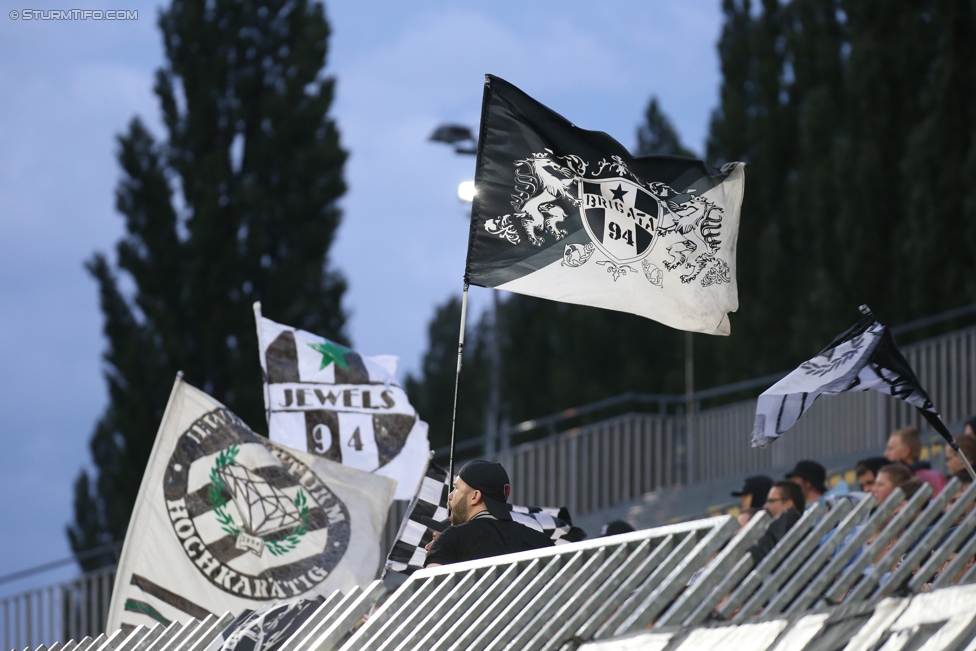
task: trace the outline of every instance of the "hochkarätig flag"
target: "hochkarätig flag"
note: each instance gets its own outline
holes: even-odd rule
[[[397,358],[393,356],[364,356],[325,338],[269,320],[260,314],[260,303],[254,305],[265,388],[264,392],[270,438],[278,443],[362,470],[390,477],[398,482],[395,499],[410,500],[423,473],[429,451],[426,422],[421,421],[396,377]]]
[[[182,621],[230,612],[236,614],[288,599],[311,598],[369,583],[374,578],[380,559],[380,541],[395,487],[394,480],[285,447],[253,433],[237,416],[211,397],[177,378],[161,423],[135,505],[116,576],[107,629]]]
[[[720,335],[730,334],[728,314],[738,308],[735,253],[744,183],[743,163],[727,163],[719,171],[698,160],[673,156],[632,157],[625,148],[605,133],[582,130],[499,77],[486,76],[465,281],[471,284],[561,301],[637,314],[683,330]]]

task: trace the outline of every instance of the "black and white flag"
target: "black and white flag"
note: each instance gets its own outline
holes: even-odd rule
[[[289,448],[258,435],[218,401],[177,378],[162,419],[136,501],[116,574],[106,631],[136,625],[170,624],[230,612],[236,615],[289,599],[311,599],[371,582],[380,561],[380,541],[395,488],[395,481]],[[270,612],[269,627],[248,634],[266,638],[274,632],[272,622],[283,623],[295,609]]]
[[[427,465],[424,475],[407,509],[395,542],[391,550],[386,563],[387,570],[408,574],[422,568],[426,554],[425,546],[432,541],[432,532],[424,522],[424,517],[441,522],[448,519],[447,500],[451,483],[447,471],[430,460]]]
[[[365,356],[319,336],[269,320],[260,314],[260,303],[254,305],[265,388],[264,392],[270,440],[353,467],[392,478],[398,481],[395,500],[410,500],[423,471],[429,451],[427,424],[420,419],[396,377],[397,358],[393,356]]]
[[[580,129],[504,80],[488,74],[486,79],[465,278],[467,283],[555,300],[637,314],[679,329],[718,335],[730,334],[728,314],[738,308],[735,253],[744,183],[743,164],[729,163],[717,170],[696,159],[672,156],[634,157],[608,134]]]
[[[448,519],[447,499],[451,489],[451,482],[447,471],[435,463],[430,461],[417,491],[406,512],[395,542],[386,562],[386,569],[408,575],[422,568],[426,555],[425,547],[434,537],[424,521],[425,517],[440,522]],[[558,545],[582,540],[587,537],[583,530],[572,525],[570,515],[565,507],[560,508],[510,505],[513,520],[548,535]]]
[[[326,600],[322,595],[309,599],[295,599],[280,601],[262,606],[254,610],[245,610],[214,640],[208,645],[205,651],[277,651],[290,638],[294,635],[305,622]]]
[[[752,437],[752,447],[764,447],[791,428],[821,395],[832,395],[853,391],[879,391],[915,406],[933,427],[954,446],[954,441],[929,397],[920,384],[914,372],[896,345],[888,329],[879,323],[866,307],[868,314],[852,327],[838,337],[815,357],[807,361],[760,395],[758,402]]]

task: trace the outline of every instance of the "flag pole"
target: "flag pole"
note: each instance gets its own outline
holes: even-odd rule
[[[461,311],[456,378],[452,414],[452,423],[450,443],[449,474],[449,482],[453,482],[454,472],[454,464],[456,420],[459,383],[462,361],[466,323],[466,316],[469,284],[465,281],[463,288]]]
[[[262,335],[262,307],[260,301],[255,301],[252,306],[254,312],[259,350],[259,360],[265,362],[262,366],[266,419],[266,423],[268,427],[268,435],[270,439],[270,393],[269,378],[267,370],[266,351]]]

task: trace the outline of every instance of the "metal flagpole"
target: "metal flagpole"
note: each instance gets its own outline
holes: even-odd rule
[[[453,482],[454,472],[455,437],[456,427],[456,418],[460,373],[461,371],[465,329],[466,325],[466,315],[469,284],[465,282],[463,288],[461,311],[457,366],[455,388],[452,412],[452,425],[450,443],[449,478],[449,482]]]

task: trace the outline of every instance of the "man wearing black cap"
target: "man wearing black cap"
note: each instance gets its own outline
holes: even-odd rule
[[[451,525],[433,541],[425,559],[424,567],[432,567],[551,546],[553,541],[542,533],[513,521],[507,501],[510,491],[510,482],[506,471],[500,464],[483,460],[475,460],[462,467],[454,481],[454,489],[448,497]]]
[[[752,476],[747,477],[741,490],[732,492],[731,495],[740,498],[741,506],[743,510],[748,508],[761,509],[764,507],[769,491],[773,484],[773,479],[765,475]]]
[[[805,507],[809,508],[815,503],[822,501],[827,490],[825,485],[826,475],[826,469],[820,464],[811,460],[800,460],[792,471],[786,474],[786,478],[799,486],[803,492]]]

